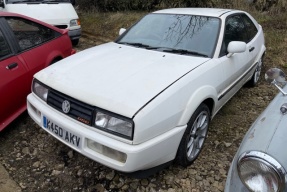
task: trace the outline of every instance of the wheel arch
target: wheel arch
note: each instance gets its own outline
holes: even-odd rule
[[[210,115],[211,119],[213,117],[214,109],[216,105],[217,92],[216,92],[215,88],[214,88],[210,86],[204,86],[206,87],[202,87],[193,93],[189,100],[187,104],[184,112],[183,112],[181,117],[179,121],[179,125],[183,125],[187,124],[187,123],[193,114],[196,109],[203,103],[206,104],[210,111]]]
[[[58,61],[63,59],[64,58],[65,58],[64,54],[59,50],[56,49],[56,50],[51,51],[48,55],[46,59],[46,66],[44,67],[47,67]]]
[[[209,109],[210,115],[212,118],[214,105],[215,104],[214,100],[212,98],[208,98],[206,99],[202,102],[202,103],[206,104]]]
[[[49,65],[51,65],[57,62],[58,61],[62,60],[63,58],[61,56],[58,56],[54,57],[51,61]]]

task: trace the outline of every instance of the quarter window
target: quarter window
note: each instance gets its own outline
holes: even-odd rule
[[[2,32],[1,31],[0,29],[0,60],[3,56],[4,57],[10,54],[11,54],[11,50]]]
[[[246,15],[242,15],[242,19],[243,19],[245,25],[246,31],[248,34],[248,42],[252,40],[256,35],[258,31],[256,27],[250,18]]]
[[[8,17],[10,18],[6,18],[6,19],[18,41],[20,48],[22,51],[42,44],[56,37],[58,33],[51,29],[36,23],[20,18]]]

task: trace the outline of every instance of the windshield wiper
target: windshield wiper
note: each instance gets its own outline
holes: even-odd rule
[[[38,1],[25,0],[22,0],[18,1],[12,2],[12,4],[19,4],[23,3],[36,4],[40,4],[40,2]]]
[[[181,49],[165,49],[161,51],[166,52],[179,54],[186,55],[193,55],[205,57],[209,57],[208,55],[198,52],[192,51]]]
[[[163,47],[157,47],[144,44],[140,43],[136,43],[126,42],[119,42],[119,44],[129,45],[137,47],[149,49],[149,50],[156,49],[166,49]]]
[[[119,44],[129,45],[137,47],[145,48],[149,48],[150,46],[145,44],[139,43],[125,42],[119,42]]]

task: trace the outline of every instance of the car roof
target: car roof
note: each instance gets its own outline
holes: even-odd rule
[[[62,34],[65,33],[64,30],[62,30],[54,26],[47,23],[41,21],[34,18],[29,17],[24,15],[10,12],[2,11],[0,11],[0,17],[18,17],[22,18],[27,19],[40,24],[50,28],[56,31],[57,31]]]
[[[244,12],[242,11],[231,9],[211,8],[172,8],[170,9],[165,9],[153,12],[154,13],[174,14],[194,15],[208,16],[213,17],[220,17],[225,14],[228,13],[228,14],[238,12]]]

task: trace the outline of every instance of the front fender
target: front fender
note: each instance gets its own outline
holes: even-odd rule
[[[178,125],[183,125],[187,124],[187,123],[194,112],[198,107],[201,103],[208,99],[212,99],[213,100],[213,104],[212,106],[208,106],[211,110],[210,112],[212,117],[214,112],[215,101],[217,101],[217,92],[215,88],[211,86],[203,86],[196,90],[191,96],[188,101],[185,109],[178,123]]]

